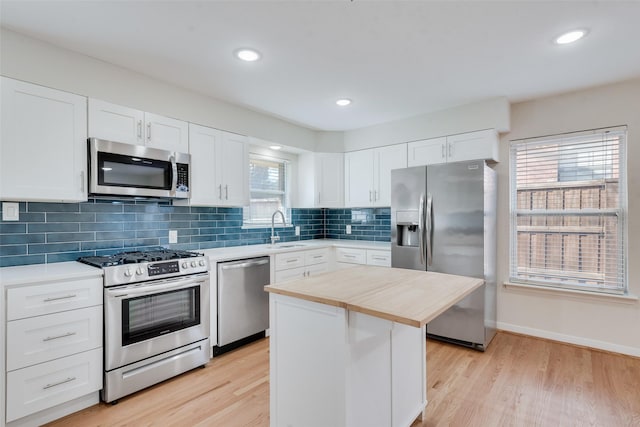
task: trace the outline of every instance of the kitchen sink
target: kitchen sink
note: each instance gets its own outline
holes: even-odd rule
[[[307,245],[301,244],[286,244],[282,245],[273,245],[274,248],[291,248],[300,247],[304,247]]]

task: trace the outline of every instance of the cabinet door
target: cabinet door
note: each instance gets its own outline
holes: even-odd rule
[[[190,185],[191,191],[190,204],[196,206],[212,206],[219,205],[222,201],[221,197],[222,193],[218,189],[216,182],[216,171],[215,164],[217,157],[216,149],[219,149],[221,145],[221,132],[215,129],[210,128],[189,123],[189,151],[191,155],[191,181]]]
[[[434,164],[441,163],[445,163],[447,154],[446,149],[447,137],[441,137],[424,140],[416,141],[408,143],[408,160],[407,165],[408,167]]]
[[[486,160],[499,161],[498,148],[498,137],[497,132],[493,129],[488,129],[480,131],[454,135],[447,137],[447,149],[448,161],[451,162],[486,159]]]
[[[375,155],[374,195],[373,196],[375,206],[390,206],[391,202],[391,169],[407,168],[407,144],[399,144],[375,149]]]
[[[316,188],[317,196],[316,207],[342,207],[344,204],[344,155],[341,153],[320,153],[315,156]],[[306,172],[301,170],[301,174]]]
[[[188,123],[183,121],[171,118],[150,113],[145,113],[145,145],[156,148],[161,149],[185,153],[189,152],[188,127]]]
[[[87,98],[69,93],[2,77],[1,82],[1,100],[0,181],[0,199],[5,200],[40,201],[87,201],[86,174]]]
[[[227,132],[222,132],[222,137],[220,147],[219,154],[216,160],[216,191],[222,195],[224,205],[233,206],[247,206],[249,202],[248,167],[249,161],[248,154],[247,137]]]
[[[306,271],[307,271],[306,267],[299,267],[297,268],[288,269],[286,270],[276,271],[275,276],[275,283],[282,283],[288,281],[300,279],[306,277]]]
[[[351,152],[345,154],[345,206],[352,207],[362,207],[371,206],[373,202],[374,149]]]
[[[89,99],[88,110],[88,119],[89,137],[98,138],[118,142],[140,145],[144,145],[144,112],[131,108],[110,103],[96,99]]]

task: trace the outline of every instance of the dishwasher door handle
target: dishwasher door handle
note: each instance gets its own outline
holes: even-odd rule
[[[254,261],[240,262],[242,263],[228,264],[222,265],[220,268],[223,270],[237,269],[241,268],[245,268],[267,264],[270,263],[268,259],[264,260]]]

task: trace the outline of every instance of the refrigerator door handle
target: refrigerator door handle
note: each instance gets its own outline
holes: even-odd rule
[[[428,194],[427,198],[426,217],[427,215],[426,226],[426,240],[427,264],[428,266],[432,265],[432,256],[433,252],[432,241],[432,211],[433,199],[431,195],[432,194]]]
[[[425,229],[424,210],[425,202],[425,198],[424,194],[421,194],[419,202],[418,219],[418,234],[419,242],[420,262],[423,266],[425,263],[425,248],[424,241]]]

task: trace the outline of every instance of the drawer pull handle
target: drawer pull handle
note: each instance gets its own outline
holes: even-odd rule
[[[43,391],[44,390],[60,385],[73,381],[77,378],[75,377],[69,377],[59,382],[55,383],[48,384],[43,387]]]
[[[356,256],[355,255],[345,254],[344,253],[344,257],[347,258],[356,258]]]
[[[288,263],[300,261],[297,259],[290,259],[286,261]]]
[[[66,333],[58,336],[48,337],[45,338],[41,341],[45,342],[54,340],[71,336],[76,335],[76,332],[68,332]]]
[[[378,256],[372,256],[373,259],[378,260],[383,260],[383,261],[387,259],[386,257]]]
[[[316,255],[312,257],[315,259],[322,258],[325,256],[321,255]]]
[[[70,294],[72,295],[68,295],[60,297],[48,298],[44,299],[44,302],[49,302],[59,300],[74,298],[78,295],[74,294]]]

